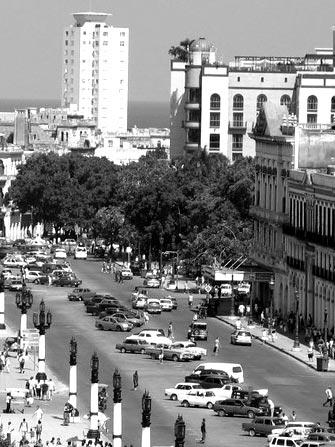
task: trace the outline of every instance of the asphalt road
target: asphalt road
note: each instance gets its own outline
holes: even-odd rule
[[[182,414],[186,424],[186,436],[185,447],[195,446],[200,438],[200,426],[202,418],[206,417],[207,429],[207,446],[211,447],[236,445],[263,446],[266,442],[264,438],[251,438],[241,432],[241,418],[219,418],[212,410],[192,408],[182,408],[177,403],[164,399],[164,388],[173,386],[194,369],[198,362],[182,363],[166,362],[162,365],[146,356],[118,353],[115,349],[115,343],[124,339],[126,334],[100,331],[94,328],[94,318],[84,312],[85,308],[82,303],[67,301],[68,288],[58,288],[43,286],[34,286],[34,305],[28,316],[28,326],[32,327],[31,317],[32,311],[37,310],[40,298],[44,298],[53,315],[53,324],[46,337],[47,363],[56,376],[65,383],[68,383],[69,359],[69,341],[74,335],[78,342],[78,389],[79,407],[81,414],[87,413],[89,409],[90,361],[93,352],[97,351],[100,361],[99,382],[108,384],[110,398],[107,412],[112,412],[112,378],[115,368],[119,368],[122,378],[123,437],[125,445],[139,446],[141,433],[141,400],[144,389],[149,390],[152,397],[152,411],[151,426],[152,446],[169,446],[174,444],[173,426],[178,414]],[[285,355],[256,341],[252,347],[234,347],[229,344],[230,327],[215,319],[208,319],[209,331],[208,342],[198,343],[208,348],[208,361],[221,361],[241,363],[244,369],[245,382],[256,388],[269,388],[269,393],[275,404],[280,404],[288,415],[294,409],[299,420],[305,420],[325,422],[328,410],[322,407],[325,386],[332,385],[335,376],[316,372]],[[111,293],[122,301],[129,303],[131,291],[143,281],[139,278],[116,285],[110,275],[101,273],[101,262],[89,261],[71,261],[73,268],[83,280],[83,284],[99,292]],[[186,339],[187,327],[194,315],[187,307],[187,295],[177,294],[179,306],[178,310],[173,312],[151,317],[147,327],[160,327],[167,330],[169,321],[173,322],[175,340]],[[6,293],[6,321],[10,326],[19,327],[20,314],[15,305],[15,294]],[[221,348],[217,357],[212,356],[212,347],[216,336],[220,336]],[[136,368],[139,375],[139,387],[137,391],[132,391],[132,374]],[[166,291],[150,289],[150,296],[166,296]]]

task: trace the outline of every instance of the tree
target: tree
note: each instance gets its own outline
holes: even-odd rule
[[[194,38],[193,40],[191,40],[187,38],[180,42],[181,43],[177,46],[173,46],[169,49],[168,54],[172,56],[173,56],[173,58],[179,61],[186,62],[190,61],[189,60],[189,51],[190,45],[194,42]]]

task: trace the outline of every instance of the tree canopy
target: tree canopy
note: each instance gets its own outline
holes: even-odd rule
[[[160,251],[179,250],[181,258],[186,258],[196,264],[248,254],[252,233],[251,221],[247,218],[252,197],[254,166],[252,158],[243,158],[232,164],[221,154],[208,155],[204,151],[188,158],[180,158],[171,163],[159,150],[141,158],[138,162],[118,167],[105,158],[89,157],[71,154],[60,156],[52,153],[32,155],[20,168],[8,196],[21,212],[32,211],[35,220],[58,228],[72,228],[76,225],[92,237],[104,237],[112,243],[133,246],[133,252],[141,252],[158,259]]]

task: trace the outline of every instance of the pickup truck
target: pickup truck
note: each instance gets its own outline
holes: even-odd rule
[[[272,433],[272,429],[285,428],[285,423],[281,418],[275,417],[273,418],[269,417],[265,417],[257,417],[250,421],[242,423],[242,430],[248,432],[250,436],[260,435],[263,436],[267,436]]]
[[[150,355],[153,359],[158,359],[161,352],[163,349],[163,359],[166,360],[172,360],[176,362],[179,361],[188,361],[193,360],[194,357],[193,354],[182,348],[173,348],[169,346],[165,346],[155,345],[157,346],[148,347],[146,350],[146,354]]]

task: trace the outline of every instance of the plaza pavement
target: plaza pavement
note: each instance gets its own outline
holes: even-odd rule
[[[34,399],[34,404],[30,407],[25,406],[23,400],[18,398],[18,403],[12,402],[12,408],[16,412],[8,414],[2,412],[6,407],[6,390],[12,388],[25,388],[26,380],[37,374],[37,364],[34,368],[34,358],[31,353],[26,360],[24,373],[19,373],[19,364],[16,357],[16,353],[10,353],[10,363],[9,368],[10,372],[1,372],[0,377],[0,420],[3,425],[3,430],[5,437],[7,430],[9,420],[14,430],[11,437],[12,441],[20,442],[19,426],[24,417],[28,424],[29,429],[36,427],[37,420],[34,413],[39,405],[43,412],[42,423],[42,434],[41,438],[43,445],[54,437],[56,441],[59,437],[63,446],[67,446],[68,441],[80,441],[84,439],[89,427],[89,420],[80,415],[80,421],[75,423],[70,423],[67,427],[63,423],[63,410],[65,402],[68,400],[68,386],[60,382],[46,369],[47,376],[52,378],[55,384],[55,392],[51,401],[45,400]],[[2,344],[7,336],[13,336],[17,334],[8,328],[0,332],[0,344]],[[102,433],[101,440],[112,442]],[[64,359],[64,367],[69,368],[68,362]],[[28,433],[27,440],[31,440]],[[81,441],[77,443],[81,446]]]

